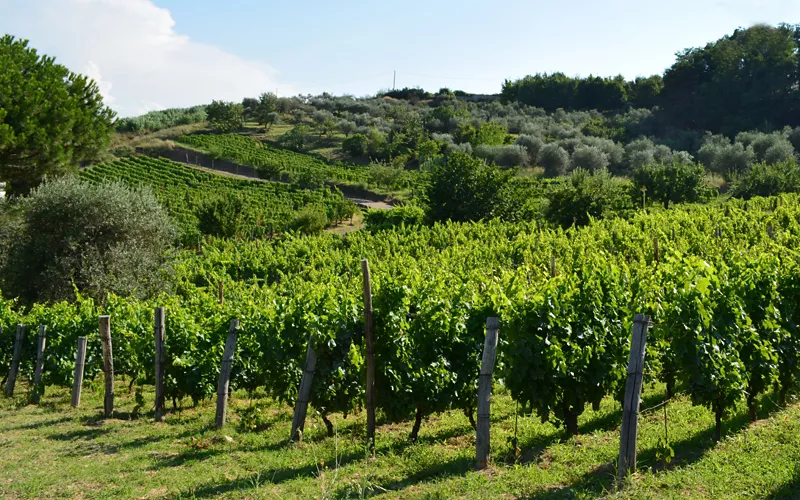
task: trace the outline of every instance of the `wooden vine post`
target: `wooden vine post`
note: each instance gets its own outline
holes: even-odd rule
[[[550,276],[551,278],[555,278],[557,274],[556,265],[556,259],[554,254],[552,254],[550,260]]]
[[[99,325],[103,359],[103,368],[105,384],[104,407],[104,417],[108,418],[112,417],[114,405],[114,371],[110,325],[110,316],[99,316]]]
[[[31,404],[38,404],[43,393],[42,380],[45,356],[46,336],[46,325],[40,325],[37,346],[37,356],[34,374],[33,389],[31,393]]]
[[[165,391],[164,380],[166,355],[165,346],[165,311],[163,307],[158,307],[154,309],[154,331],[155,353],[155,420],[161,423],[164,419],[165,409]]]
[[[217,429],[221,428],[225,423],[227,411],[230,375],[234,356],[237,338],[237,330],[240,322],[234,318],[231,322],[224,350],[217,393],[216,424]]]
[[[72,407],[77,408],[80,404],[81,393],[84,373],[84,369],[86,349],[87,341],[85,336],[78,337],[77,346],[76,361],[72,394],[71,403]]]
[[[365,339],[367,355],[366,364],[366,395],[367,417],[367,439],[371,450],[374,456],[375,446],[376,405],[375,382],[375,367],[374,350],[373,327],[373,311],[372,302],[371,279],[369,264],[367,258],[361,261],[362,266],[364,303]]]
[[[308,341],[307,356],[306,361],[298,393],[298,398],[293,418],[290,441],[302,441],[302,436],[307,412],[307,408],[310,401],[310,396],[317,359],[317,355],[313,347],[311,337]]]
[[[621,428],[620,449],[617,484],[621,486],[628,473],[636,469],[636,451],[637,433],[640,398],[643,380],[643,369],[646,343],[650,319],[648,315],[637,314],[634,319],[625,393],[623,407],[623,419]]]
[[[224,304],[224,284],[221,280],[218,284],[218,298],[219,304]]]
[[[488,464],[490,445],[490,403],[492,387],[492,376],[496,355],[499,332],[499,318],[487,318],[486,335],[479,378],[476,435],[476,469],[480,470],[486,468]]]
[[[22,345],[26,326],[20,323],[17,327],[13,350],[12,360],[5,389],[5,394],[10,397],[13,396],[16,380],[18,374],[21,357]]]

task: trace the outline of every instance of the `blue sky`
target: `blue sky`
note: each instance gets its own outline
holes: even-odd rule
[[[302,93],[369,94],[392,85],[392,72],[397,69],[397,86],[422,86],[433,91],[444,86],[482,93],[498,92],[503,80],[538,72],[562,71],[570,75],[623,75],[629,78],[661,72],[673,62],[676,51],[715,40],[739,27],[757,23],[800,22],[800,1],[780,0],[564,1],[419,1],[332,1],[181,0],[0,0],[0,30],[27,39],[36,47],[74,70],[95,77],[109,104],[125,116],[154,109],[208,102],[214,98],[235,100],[264,91],[277,91],[282,95]]]

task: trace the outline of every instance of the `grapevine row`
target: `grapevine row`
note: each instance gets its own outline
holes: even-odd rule
[[[759,396],[775,386],[783,396],[796,387],[800,366],[800,232],[798,198],[786,196],[781,202],[769,199],[642,213],[629,220],[603,220],[581,229],[540,229],[536,224],[485,223],[449,224],[338,236],[290,237],[245,243],[211,239],[200,254],[186,252],[177,270],[180,282],[178,295],[148,302],[112,297],[102,307],[88,300],[34,308],[24,315],[10,302],[0,303],[0,367],[7,370],[15,323],[48,324],[47,384],[69,384],[76,337],[89,336],[87,378],[97,376],[100,357],[96,315],[111,314],[118,372],[129,374],[143,383],[153,383],[152,307],[166,306],[167,397],[203,399],[213,394],[228,323],[235,317],[241,322],[231,386],[241,389],[265,388],[275,399],[294,402],[309,339],[319,354],[310,403],[323,413],[350,412],[363,406],[364,354],[360,259],[369,258],[372,269],[378,406],[389,420],[399,420],[452,408],[473,412],[486,317],[497,316],[502,324],[498,354],[499,377],[522,406],[564,423],[572,433],[584,408],[607,396],[620,396],[624,383],[633,314],[649,313],[655,322],[646,360],[646,378],[666,381],[672,391],[685,391],[695,403],[710,407],[721,419],[743,401],[754,407]],[[31,372],[36,328],[25,339],[24,374]],[[215,294],[218,282],[225,282],[226,300],[220,305]]]

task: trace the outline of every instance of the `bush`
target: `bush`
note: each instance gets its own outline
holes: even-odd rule
[[[504,171],[493,165],[487,165],[483,160],[460,153],[452,153],[445,161],[435,166],[425,192],[428,204],[428,214],[430,219],[436,221],[452,220],[457,221],[474,221],[493,218],[499,214],[499,210],[504,202],[502,198],[506,187],[514,176],[514,171]]]
[[[592,172],[607,168],[609,164],[608,156],[598,148],[593,146],[579,146],[574,152],[571,159],[572,169],[581,168]]]
[[[425,213],[423,209],[415,205],[403,205],[387,210],[369,209],[364,216],[364,221],[368,230],[373,231],[389,229],[398,226],[415,226],[423,224],[425,217]]]
[[[748,173],[738,178],[735,182],[732,191],[732,196],[747,199],[757,196],[772,196],[782,193],[800,192],[800,167],[793,157],[788,161],[772,165],[764,163],[754,165]]]
[[[244,203],[242,199],[238,197],[217,196],[206,200],[197,210],[196,213],[198,220],[198,229],[204,234],[221,237],[233,237],[238,235],[243,225],[244,208]]]
[[[289,149],[297,151],[301,151],[305,146],[309,132],[309,127],[305,125],[301,124],[296,126],[291,130],[282,135],[279,139],[280,144]]]
[[[620,210],[631,207],[630,200],[626,193],[625,186],[613,178],[606,169],[602,169],[593,173],[579,168],[572,172],[567,180],[552,191],[549,196],[549,204],[545,211],[545,216],[553,222],[565,227],[588,224],[591,218],[606,217]]]
[[[342,150],[352,157],[362,157],[368,152],[369,140],[364,134],[356,133],[342,141]]]
[[[556,177],[566,174],[570,163],[570,157],[566,150],[554,143],[546,144],[540,151],[537,162],[544,170],[547,177]]]
[[[643,166],[634,171],[633,176],[635,202],[641,197],[640,188],[644,185],[647,189],[647,197],[652,200],[663,203],[666,208],[670,203],[689,202],[697,202],[708,194],[708,190],[704,185],[705,172],[702,166],[689,163],[674,162],[669,164],[653,164]]]
[[[110,293],[148,297],[165,290],[164,271],[167,266],[166,252],[175,242],[177,231],[167,214],[150,192],[132,188],[120,183],[89,184],[70,176],[49,181],[35,190],[29,198],[20,200],[21,220],[19,227],[11,236],[8,259],[2,271],[2,290],[8,297],[19,297],[24,304],[74,299],[76,293],[102,300]]]
[[[308,206],[297,212],[288,225],[289,229],[305,234],[315,234],[319,233],[327,227],[328,223],[327,217],[321,209],[312,206]]]
[[[237,103],[213,100],[211,104],[207,106],[206,111],[209,124],[216,130],[223,133],[231,132],[239,129],[244,125],[243,112],[243,105]]]
[[[522,146],[516,145],[510,145],[492,146],[481,144],[474,149],[474,154],[483,159],[505,168],[518,167],[522,167],[527,165],[528,156],[527,152]]]

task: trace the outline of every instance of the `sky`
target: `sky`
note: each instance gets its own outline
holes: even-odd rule
[[[30,40],[31,45],[76,72],[87,74],[96,81],[106,103],[122,116],[135,116],[152,110],[208,103],[213,99],[236,100],[266,92],[277,92],[279,96],[327,93],[365,96],[392,87],[395,70],[397,87],[420,86],[433,92],[443,87],[477,93],[499,93],[503,81],[539,72],[561,71],[571,76],[645,76],[660,74],[674,62],[676,52],[716,40],[738,28],[760,23],[800,23],[800,0],[507,0],[503,2],[468,0],[385,0],[368,2],[363,0],[111,0],[0,0],[0,32]]]

